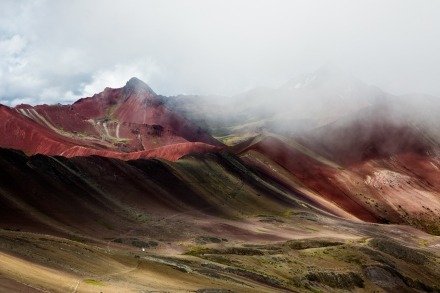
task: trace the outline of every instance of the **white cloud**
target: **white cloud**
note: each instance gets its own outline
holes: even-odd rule
[[[26,61],[23,55],[24,50],[26,46],[26,41],[22,36],[18,35],[13,35],[12,37],[3,39],[0,38],[0,57],[1,55],[0,64],[0,78],[3,80],[10,78],[12,74],[13,75],[19,74],[21,70],[25,67]]]
[[[0,54],[3,55],[10,56],[14,56],[18,54],[24,49],[26,45],[26,41],[25,40],[22,36],[18,35],[15,35],[10,38],[4,40],[0,40]]]
[[[149,1],[132,0],[24,1],[3,0],[0,12],[0,99],[12,100],[23,97],[33,97],[34,101],[63,102],[84,95],[91,95],[107,86],[122,86],[131,76],[137,76],[147,82],[156,92],[169,95],[183,93],[208,93],[231,94],[256,86],[269,86],[279,84],[299,74],[313,70],[324,64],[334,64],[366,81],[396,93],[413,92],[439,93],[440,61],[440,19],[437,14],[440,9],[440,1],[430,0],[419,2],[402,0],[370,1],[333,0],[285,1],[179,0]]]
[[[91,96],[96,93],[100,92],[106,87],[116,88],[124,86],[126,81],[127,81],[132,77],[137,77],[142,80],[146,80],[147,81],[151,79],[153,75],[159,75],[160,71],[157,65],[155,65],[150,59],[146,59],[133,64],[119,64],[115,65],[112,69],[106,70],[101,70],[93,74],[91,82],[87,84],[85,84],[81,93],[80,96]]]
[[[16,98],[10,101],[10,105],[13,106],[23,104],[33,104],[35,101],[35,99],[27,97],[28,98],[24,97],[25,98]]]

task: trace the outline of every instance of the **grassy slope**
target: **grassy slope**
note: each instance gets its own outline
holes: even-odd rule
[[[404,226],[386,226],[349,221],[333,216],[303,196],[307,188],[292,180],[288,173],[283,173],[284,180],[266,175],[246,165],[233,154],[228,153],[188,156],[174,163],[158,160],[139,160],[126,162],[108,158],[94,157],[66,159],[41,156],[27,157],[20,152],[1,150],[0,165],[4,171],[0,177],[0,263],[0,274],[6,281],[0,280],[0,291],[13,283],[54,292],[126,292],[145,290],[180,292],[208,288],[221,288],[241,292],[278,292],[283,291],[316,292],[340,292],[346,290],[381,291],[383,287],[403,292],[411,288],[434,289],[439,286],[438,238]],[[385,284],[371,276],[384,270],[394,277],[394,283]],[[394,251],[386,250],[391,238],[395,247]],[[289,189],[286,182],[293,184],[295,188]],[[411,255],[422,254],[414,260]]]

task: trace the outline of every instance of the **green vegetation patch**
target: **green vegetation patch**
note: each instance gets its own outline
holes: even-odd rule
[[[195,241],[197,244],[201,244],[216,243],[227,242],[228,240],[224,238],[221,238],[209,236],[200,236],[196,238]]]
[[[68,239],[73,241],[81,243],[85,243],[86,242],[85,239],[79,236],[74,235],[70,235]]]
[[[106,286],[106,284],[100,282],[92,279],[87,279],[83,280],[85,283],[96,286]]]
[[[292,210],[286,210],[283,214],[284,217],[290,217],[288,216],[293,215],[297,213],[296,211]]]
[[[246,140],[251,138],[251,137],[256,135],[252,133],[251,133],[247,134],[240,135],[234,134],[233,134],[222,136],[214,136],[214,138],[218,140],[224,144],[228,146],[233,146],[238,144]]]
[[[132,239],[131,245],[135,247],[142,248],[154,248],[158,246],[158,243],[155,241],[148,241],[146,242],[141,240],[135,239],[133,241]]]
[[[375,239],[370,240],[368,244],[378,250],[399,259],[416,264],[422,265],[428,262],[429,258],[421,252],[415,249],[404,246],[394,241],[386,239],[375,238]]]
[[[360,275],[354,272],[341,273],[329,272],[309,272],[305,277],[308,281],[323,284],[333,288],[336,288],[348,290],[352,290],[356,287],[363,288],[364,286],[364,281]]]
[[[226,272],[245,277],[258,282],[269,285],[270,286],[284,289],[282,281],[272,276],[267,276],[263,274],[254,272],[239,268],[234,268],[228,267],[223,270],[226,271]]]
[[[264,253],[258,249],[249,248],[239,247],[232,247],[222,250],[216,250],[214,251],[218,254],[224,254],[243,255],[251,256],[254,255],[264,255]]]
[[[192,255],[213,254],[228,255],[226,254],[235,255],[242,255],[249,256],[260,255],[264,255],[264,252],[261,251],[257,249],[242,247],[231,247],[224,249],[215,249],[197,246],[190,248],[186,254]]]
[[[109,230],[113,230],[113,226],[109,223],[101,219],[98,219],[96,222]]]
[[[209,250],[207,248],[199,246],[197,246],[193,247],[189,248],[189,249],[186,253],[186,254],[191,255],[197,255],[195,256],[200,255],[205,253]]]
[[[313,239],[305,239],[303,240],[294,240],[286,242],[287,246],[292,249],[297,250],[302,250],[312,248],[319,248],[333,246],[338,246],[344,244],[341,242],[332,241]]]

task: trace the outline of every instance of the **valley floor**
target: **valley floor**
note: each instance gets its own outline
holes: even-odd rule
[[[306,212],[293,210],[283,215],[261,215],[232,220],[196,215],[180,214],[168,219],[152,219],[148,224],[154,226],[156,232],[167,230],[175,232],[161,237],[154,236],[140,226],[120,234],[110,230],[105,233],[105,237],[80,236],[60,237],[40,233],[0,230],[0,292],[349,292],[438,292],[440,287],[440,238],[436,237],[406,226],[356,223]],[[188,233],[178,233],[176,227]]]

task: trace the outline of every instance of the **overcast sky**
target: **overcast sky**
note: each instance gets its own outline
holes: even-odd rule
[[[212,1],[208,0],[192,1],[155,1],[113,0],[73,1],[64,0],[40,1],[0,0],[0,103],[11,105],[19,103],[66,103],[101,91],[106,87],[122,87],[131,76],[136,76],[148,83],[157,93],[166,95],[187,94],[233,94],[258,86],[277,86],[300,74],[313,71],[324,65],[335,66],[385,90],[397,94],[419,92],[440,96],[440,0],[396,0],[334,1],[330,0],[278,1],[274,0],[262,1]]]

